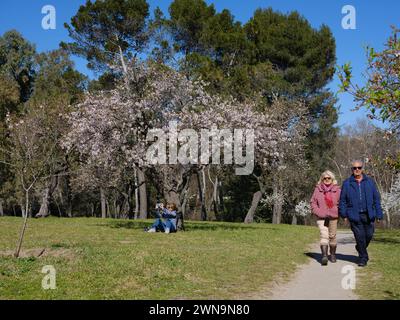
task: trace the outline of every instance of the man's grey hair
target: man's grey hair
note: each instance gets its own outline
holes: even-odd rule
[[[363,167],[364,165],[364,161],[359,159],[356,159],[351,161],[351,165],[353,165],[355,163],[361,163]]]

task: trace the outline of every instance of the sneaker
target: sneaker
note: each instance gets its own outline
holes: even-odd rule
[[[367,262],[365,261],[360,261],[358,264],[359,267],[363,267],[367,266]]]
[[[165,228],[165,233],[168,233],[166,234],[170,233],[170,229],[169,228]]]
[[[150,228],[147,232],[151,233],[156,232],[156,229],[154,228]]]

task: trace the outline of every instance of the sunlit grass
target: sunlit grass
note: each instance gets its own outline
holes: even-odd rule
[[[364,299],[400,299],[400,230],[377,230],[371,243],[368,249],[370,257],[370,260],[367,267],[363,268],[360,275],[360,282],[357,286],[356,292]]]
[[[230,299],[239,298],[243,295],[265,288],[274,277],[289,275],[295,270],[296,265],[306,262],[307,258],[304,253],[308,245],[317,240],[318,233],[314,227],[262,224],[249,225],[234,223],[204,222],[186,222],[186,231],[173,234],[155,233],[151,234],[143,232],[143,227],[149,225],[151,221],[133,221],[87,218],[61,219],[56,218],[30,220],[23,246],[23,250],[31,248],[47,248],[47,252],[58,252],[64,250],[59,256],[47,255],[37,258],[24,258],[0,257],[0,299]],[[14,217],[0,218],[0,251],[13,250],[22,220]],[[41,272],[43,265],[53,265],[57,272],[57,290],[43,290],[40,285],[44,276]]]

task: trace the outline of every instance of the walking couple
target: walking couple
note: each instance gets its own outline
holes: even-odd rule
[[[320,232],[320,243],[322,255],[321,265],[328,265],[328,246],[330,253],[330,262],[336,262],[336,250],[337,246],[336,233],[339,216],[345,220],[346,224],[350,221],[350,226],[356,241],[356,247],[359,257],[358,266],[362,267],[366,266],[369,259],[367,248],[373,236],[375,220],[379,223],[383,216],[380,201],[380,196],[374,180],[363,172],[363,162],[360,160],[354,160],[351,167],[352,175],[344,181],[341,188],[338,185],[334,175],[331,171],[327,171],[323,172],[314,191],[311,201],[312,212],[317,218],[317,222]]]

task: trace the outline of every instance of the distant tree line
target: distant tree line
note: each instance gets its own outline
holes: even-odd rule
[[[335,73],[335,40],[329,28],[323,25],[316,30],[298,11],[285,14],[270,9],[257,9],[247,23],[240,23],[226,8],[220,12],[202,0],[175,0],[170,4],[168,17],[158,7],[151,15],[146,0],[86,1],[66,26],[71,42],[61,42],[58,50],[37,54],[35,47],[14,30],[6,32],[0,39],[0,129],[2,138],[0,148],[0,214],[44,217],[50,215],[65,217],[88,216],[123,218],[147,218],[158,198],[173,200],[188,219],[239,221],[269,221],[275,223],[307,222],[306,216],[296,216],[296,205],[308,198],[321,172],[328,167],[344,177],[347,157],[343,154],[347,139],[356,139],[349,132],[340,134],[337,125],[338,114],[335,95],[326,87]],[[178,122],[178,128],[205,129],[209,127],[255,129],[255,168],[251,175],[236,175],[232,165],[196,164],[150,164],[143,161],[146,150],[145,138],[152,129],[165,130],[172,119]],[[85,58],[98,77],[92,81],[74,68],[70,55],[77,55]],[[385,154],[368,149],[363,154],[379,162]],[[382,182],[382,190],[390,190],[389,183]],[[380,136],[376,129],[371,129],[378,140]]]

